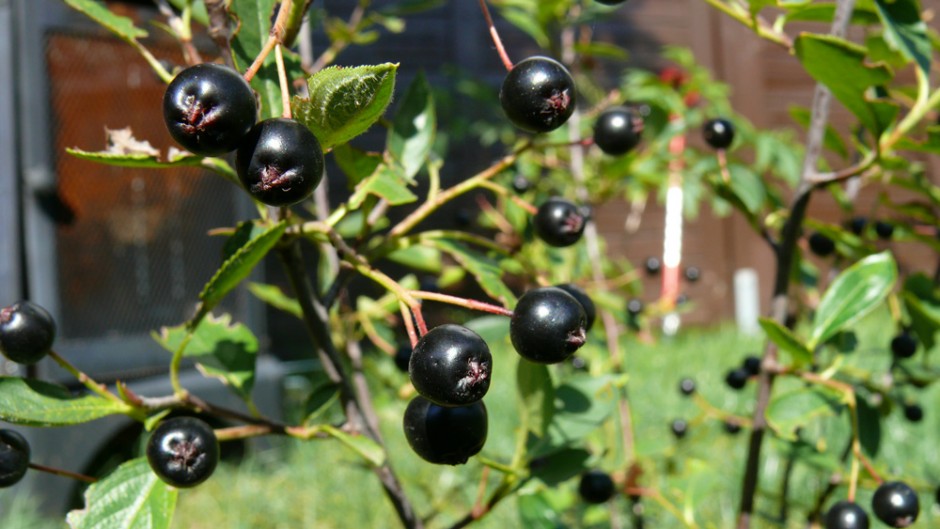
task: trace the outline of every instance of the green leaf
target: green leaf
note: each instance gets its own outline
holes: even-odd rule
[[[534,363],[520,357],[518,361],[516,377],[520,400],[520,413],[522,424],[531,432],[540,437],[544,436],[552,418],[554,407],[554,389],[549,371],[546,365]]]
[[[144,30],[135,26],[132,19],[124,16],[115,14],[99,1],[93,0],[64,0],[67,5],[93,19],[96,23],[110,31],[125,41],[129,42],[136,41],[136,39],[145,37],[149,34]]]
[[[869,101],[865,95],[869,87],[886,85],[894,76],[889,68],[883,65],[868,65],[866,61],[866,50],[848,41],[830,36],[803,33],[795,40],[795,52],[807,72],[817,81],[824,84],[841,103],[858,118],[861,123],[876,136],[880,136],[882,132],[890,126],[898,112],[898,108],[895,104],[883,101]]]
[[[71,511],[66,518],[71,529],[169,529],[175,509],[178,491],[160,480],[151,470],[147,458],[141,457],[124,463],[104,479],[89,486],[85,493],[85,509]]]
[[[919,6],[917,0],[875,0],[877,11],[884,26],[886,42],[909,60],[913,60],[924,73],[929,75],[931,66],[932,49],[925,22],[921,19]]]
[[[897,266],[889,251],[869,256],[843,271],[830,285],[820,302],[814,317],[812,333],[807,346],[811,351],[841,330],[859,320],[881,303],[894,286],[897,278]]]
[[[763,207],[766,197],[766,193],[763,182],[758,174],[755,173],[745,166],[738,164],[733,164],[728,167],[730,178],[730,189],[746,208],[749,213],[754,214],[758,213]]]
[[[835,128],[831,124],[827,124],[824,135],[824,146],[829,150],[835,153],[843,159],[848,159],[849,153],[847,148],[841,136]],[[798,123],[804,128],[808,128],[811,120],[811,114],[809,108],[798,106],[791,106],[788,111],[792,119]]]
[[[239,71],[245,71],[260,53],[269,36],[276,0],[232,0],[228,10],[237,20],[231,42],[231,49],[236,66]],[[262,118],[273,117],[280,114],[281,103],[276,66],[273,54],[269,54],[261,67],[250,83],[252,87],[260,96]]]
[[[350,209],[355,209],[360,207],[369,195],[385,199],[392,205],[404,205],[415,201],[419,198],[410,191],[401,168],[381,164],[373,174],[363,180],[357,185],[353,194],[348,201]]]
[[[280,239],[287,227],[286,221],[281,221],[250,240],[225,261],[216,273],[205,286],[200,295],[201,304],[200,314],[208,313],[233,289],[250,274],[255,265],[267,254]]]
[[[427,160],[433,146],[436,130],[436,115],[431,88],[423,73],[419,73],[409,87],[394,118],[388,137],[387,150],[392,157],[404,170],[405,179],[411,181]]]
[[[870,458],[877,456],[880,447],[881,435],[881,416],[878,410],[869,404],[866,398],[857,395],[856,401],[859,435],[859,439],[861,446]]]
[[[517,502],[521,524],[518,526],[528,529],[558,529],[566,527],[562,520],[561,515],[562,511],[552,504],[546,496],[550,491],[542,491],[532,494],[519,494]]]
[[[336,428],[328,425],[321,425],[323,431],[357,453],[374,466],[381,466],[385,461],[385,452],[383,448],[370,438],[360,435],[351,435]]]
[[[65,387],[40,380],[15,377],[0,377],[0,420],[20,425],[45,427],[70,425],[83,423],[114,414],[131,414],[134,410],[129,405],[96,395],[74,396]]]
[[[612,376],[595,376],[584,374],[573,376],[556,388],[555,395],[556,408],[549,426],[550,445],[556,447],[565,446],[582,441],[585,437],[604,423],[614,410],[617,390],[614,383],[616,379]]]
[[[347,144],[342,144],[334,147],[333,154],[334,159],[339,167],[347,176],[350,182],[350,188],[352,188],[357,184],[369,176],[375,173],[382,161],[382,153],[368,152],[352,147]]]
[[[494,260],[469,249],[460,242],[444,238],[436,238],[428,242],[450,255],[475,278],[483,290],[494,299],[506,306],[514,305],[516,300],[515,296],[502,280],[502,271]]]
[[[826,390],[816,387],[803,387],[776,395],[771,399],[766,412],[768,424],[783,439],[793,441],[797,439],[796,430],[809,424],[817,418],[836,415],[843,406],[839,397]]]
[[[392,98],[398,64],[386,63],[381,65],[346,68],[334,67],[326,68],[316,73],[308,79],[309,99],[294,96],[291,103],[294,118],[303,123],[315,134],[324,150],[343,143],[363,133],[379,119]]]
[[[248,286],[249,291],[259,299],[273,307],[288,313],[298,318],[302,318],[302,310],[298,301],[283,292],[278,286],[251,282]]]
[[[788,329],[772,319],[760,317],[759,322],[769,339],[777,345],[780,350],[788,352],[792,357],[796,367],[802,367],[811,364],[813,360],[813,353],[808,347]]]
[[[405,266],[410,269],[435,274],[440,274],[443,268],[441,252],[436,248],[415,245],[394,251],[386,256],[386,259]]]
[[[232,325],[230,314],[224,314],[216,319],[210,315],[197,326],[184,350],[184,357],[195,360],[200,371],[207,376],[219,379],[234,390],[243,399],[249,402],[254,381],[256,360],[259,347],[257,339],[248,327],[240,323]],[[162,327],[159,335],[154,334],[154,339],[171,353],[175,352],[187,337],[189,332],[186,324],[175,327]]]
[[[183,166],[202,166],[204,158],[186,153],[167,161],[161,161],[158,155],[139,153],[120,153],[104,151],[92,152],[74,148],[66,148],[67,153],[83,160],[110,165],[135,168],[149,168],[158,169]]]
[[[591,456],[590,452],[582,448],[567,448],[532,460],[529,465],[532,477],[542,481],[547,487],[554,487],[588,470],[587,463]]]
[[[923,274],[915,274],[908,277],[905,281],[902,293],[902,299],[910,319],[912,330],[928,351],[932,349],[936,343],[936,334],[940,327],[940,294],[935,288],[931,279]]]

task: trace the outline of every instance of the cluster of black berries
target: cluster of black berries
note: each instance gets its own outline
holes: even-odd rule
[[[478,334],[466,327],[454,324],[443,324],[430,330],[417,341],[408,358],[407,368],[412,384],[419,395],[408,404],[402,421],[405,437],[414,451],[425,460],[438,464],[462,464],[482,449],[487,437],[487,410],[482,400],[490,385],[493,361],[488,345]],[[519,354],[530,361],[547,364],[563,362],[585,343],[587,331],[596,311],[593,303],[581,289],[573,285],[530,289],[519,299],[510,322],[511,342]],[[404,366],[408,350],[404,349],[395,356],[399,366]]]
[[[919,502],[917,494],[910,486],[903,482],[897,481],[883,482],[876,490],[872,498],[872,510],[878,519],[887,525],[894,528],[904,528],[913,525],[919,514]],[[825,515],[825,529],[869,529],[869,519],[867,513],[857,504],[850,501],[845,500],[835,503]]]
[[[201,156],[217,156],[236,151],[236,170],[245,189],[257,200],[271,206],[289,206],[307,198],[322,179],[324,164],[322,149],[316,137],[302,124],[292,119],[272,118],[257,122],[258,107],[254,94],[246,80],[234,70],[220,65],[206,63],[190,67],[180,72],[168,86],[163,99],[164,120],[172,137],[189,151]]]

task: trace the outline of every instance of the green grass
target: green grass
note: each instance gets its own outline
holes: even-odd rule
[[[630,339],[625,345],[629,391],[637,454],[643,467],[642,485],[659,489],[672,508],[693,514],[701,529],[733,527],[747,442],[747,429],[735,436],[724,433],[721,421],[679,394],[677,386],[682,376],[694,376],[700,396],[719,409],[748,418],[753,405],[754,383],[737,393],[724,386],[724,373],[761,347],[761,339],[742,335],[728,327],[708,330],[691,329],[651,345]],[[397,526],[394,513],[372,473],[354,453],[333,441],[296,442],[278,439],[237,466],[224,465],[205,485],[181,492],[173,527],[183,529],[217,528],[384,528]],[[435,513],[428,526],[445,527],[468,511],[475,501],[483,469],[478,457],[460,467],[442,467],[424,463],[409,450],[401,432],[400,419],[407,401],[397,393],[407,380],[386,359],[377,359],[368,367],[379,375],[372,384],[391,460],[421,514]],[[911,426],[896,410],[883,420],[881,448],[874,465],[888,478],[903,477],[923,492],[921,516],[914,527],[925,528],[940,525],[940,514],[933,504],[933,490],[940,482],[940,455],[936,449],[940,427],[940,390],[936,387],[915,394],[927,413],[924,422]],[[515,497],[500,503],[475,528],[533,527],[520,521],[520,503],[554,511],[548,518],[573,527],[610,527],[611,512],[628,528],[628,502],[621,497],[606,506],[583,508],[576,500],[577,478],[549,487],[534,480],[525,486],[522,502]],[[791,479],[790,523],[783,526],[772,521],[780,507],[781,478],[787,461],[787,444],[769,438],[765,442],[756,527],[805,528],[801,517],[832,474],[829,469],[815,467],[809,459],[794,465]],[[486,400],[491,426],[483,457],[508,464],[519,423],[515,385],[515,358],[498,326],[481,331],[494,353],[494,379]],[[863,347],[847,359],[855,365],[883,366],[890,333],[873,317],[859,326]],[[610,471],[623,470],[620,450],[603,451],[619,438],[617,421],[611,420],[585,440],[592,453],[590,464]],[[803,432],[825,455],[842,451],[848,431],[844,420],[816,421]],[[0,513],[0,527],[34,529],[64,526],[60,523],[39,524],[20,499],[12,515]],[[646,503],[647,526],[666,529],[686,527],[663,506],[649,499]],[[679,417],[691,422],[688,437],[678,443],[669,432],[669,423]],[[584,353],[599,376],[606,352],[596,339],[593,347]],[[857,498],[866,509],[875,484],[865,477]],[[491,471],[486,491],[492,491],[501,474]],[[776,392],[801,385],[782,380]],[[830,502],[845,497],[845,487],[837,489]]]

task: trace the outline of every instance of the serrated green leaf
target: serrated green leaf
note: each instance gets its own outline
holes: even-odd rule
[[[288,313],[298,318],[302,318],[302,310],[298,301],[283,292],[278,286],[251,282],[248,286],[249,291],[259,299],[273,307]]]
[[[551,421],[554,409],[554,388],[547,366],[531,362],[519,356],[517,368],[516,378],[520,401],[519,405],[522,424],[531,432],[540,437],[544,436]]]
[[[889,68],[883,65],[867,65],[865,49],[846,40],[826,35],[803,33],[796,39],[794,47],[797,56],[807,72],[817,81],[825,85],[840,102],[859,119],[862,124],[877,137],[891,125],[898,112],[897,105],[884,101],[871,101],[866,98],[866,92],[870,87],[886,85],[894,76]]]
[[[233,324],[229,314],[224,314],[217,318],[209,315],[194,329],[184,351],[184,357],[195,360],[199,369],[207,376],[219,379],[237,393],[243,399],[249,402],[254,381],[256,361],[259,346],[257,339],[248,327],[240,323]],[[153,337],[160,345],[172,353],[176,351],[189,334],[189,328],[185,325],[174,327],[164,327]]]
[[[68,514],[67,521],[71,529],[169,529],[175,509],[178,491],[161,481],[152,471],[146,458],[141,457],[124,463],[104,479],[89,486],[85,493],[85,509],[72,511]]]
[[[22,425],[47,427],[80,424],[114,414],[130,414],[135,410],[129,405],[95,395],[73,396],[66,387],[39,380],[16,377],[0,377],[0,420]]]
[[[103,151],[95,152],[86,151],[75,148],[66,148],[66,152],[80,159],[103,164],[135,168],[152,168],[157,169],[184,166],[201,166],[204,158],[189,154],[183,155],[169,161],[161,161],[158,156],[141,153],[126,154]]]
[[[929,75],[931,66],[932,54],[932,49],[925,22],[921,19],[919,6],[917,0],[875,0],[877,11],[882,21],[885,32],[884,36],[886,41],[892,48],[896,49],[906,58],[914,61],[925,74]]]
[[[771,400],[767,408],[766,413],[768,424],[781,438],[792,441],[797,440],[796,430],[809,424],[817,418],[836,415],[843,407],[839,397],[826,390],[816,387],[804,387],[775,395]]]
[[[324,150],[346,142],[369,129],[382,115],[392,98],[398,64],[386,63],[379,65],[347,68],[333,67],[326,68],[316,73],[308,79],[308,98],[294,97],[291,102],[294,118],[307,126],[319,140]]]
[[[134,41],[139,38],[143,38],[148,35],[147,31],[135,26],[132,19],[112,12],[102,3],[96,0],[64,0],[67,5],[91,18],[97,23],[122,39],[128,42]]]
[[[820,302],[814,317],[813,328],[807,346],[810,350],[829,339],[838,332],[862,318],[881,303],[894,286],[897,278],[897,266],[890,252],[882,252],[865,258],[843,271],[830,285]]]
[[[385,452],[383,448],[371,439],[362,435],[351,435],[338,429],[328,425],[321,426],[323,431],[357,453],[374,466],[381,466],[385,461]]]
[[[450,255],[476,279],[478,283],[489,296],[506,306],[515,305],[516,297],[502,280],[503,272],[495,261],[477,252],[470,250],[460,242],[444,238],[435,238],[428,242]]]
[[[813,360],[813,353],[790,330],[776,322],[774,319],[760,317],[759,323],[771,341],[777,345],[779,349],[790,354],[796,367],[802,367],[811,364]]]
[[[355,209],[360,207],[369,195],[387,200],[391,205],[404,205],[415,201],[419,198],[409,189],[401,168],[381,164],[375,172],[357,185],[353,194],[348,201],[350,209]]]
[[[248,276],[254,267],[280,239],[287,227],[286,221],[281,221],[250,240],[225,261],[216,273],[205,286],[199,297],[202,302],[201,313],[208,313],[233,289]]]
[[[427,160],[433,146],[436,130],[436,114],[431,88],[423,73],[419,73],[409,87],[392,122],[388,137],[387,150],[394,160],[403,168],[405,179],[411,181]]]

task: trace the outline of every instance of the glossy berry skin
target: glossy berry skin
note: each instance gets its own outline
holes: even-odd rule
[[[831,255],[835,252],[835,244],[833,240],[824,234],[817,232],[813,232],[808,239],[808,244],[811,252],[820,257],[827,257]]]
[[[762,359],[756,356],[747,356],[742,363],[741,367],[747,372],[749,376],[755,376],[759,374],[761,370]]]
[[[581,305],[584,310],[586,317],[586,325],[585,330],[589,331],[592,327],[596,318],[596,307],[594,303],[583,289],[576,285],[568,283],[556,285],[556,287],[561,289],[573,296]]]
[[[408,404],[403,417],[404,434],[409,444],[418,456],[430,463],[456,465],[466,463],[469,458],[479,453],[486,441],[488,425],[487,409],[481,400],[467,406],[451,407],[441,407],[418,395]]]
[[[849,220],[846,226],[854,235],[859,236],[863,234],[868,222],[867,217],[857,216]]]
[[[642,301],[638,299],[631,299],[627,304],[627,312],[632,316],[636,316],[640,314],[644,310],[644,305]]]
[[[906,419],[911,422],[917,423],[922,421],[924,416],[924,412],[922,407],[917,404],[908,404],[904,406],[903,411]]]
[[[0,429],[0,488],[9,487],[19,482],[27,472],[30,460],[30,446],[24,437],[16,431],[5,429]]]
[[[682,439],[687,435],[688,431],[688,424],[685,420],[681,419],[677,419],[671,422],[670,428],[673,434],[677,439]]]
[[[694,380],[690,378],[684,378],[680,380],[679,388],[682,395],[687,396],[691,396],[696,390],[696,385]]]
[[[305,126],[294,120],[282,118],[272,118],[261,122],[254,126],[238,148],[236,155],[236,170],[243,186],[255,199],[267,205],[279,207],[289,206],[308,198],[322,179],[324,167],[323,154],[318,140]]]
[[[205,63],[190,67],[180,72],[167,87],[163,100],[163,112],[165,123],[173,139],[189,151],[202,156],[218,156],[235,150],[257,120],[257,103],[249,85],[240,74],[230,68],[215,64]]]
[[[733,389],[738,390],[742,389],[746,384],[750,375],[744,368],[737,368],[727,372],[725,380],[727,385]]]
[[[626,3],[626,0],[594,0],[598,3],[610,6],[617,6]]]
[[[478,334],[463,326],[452,324],[444,324],[430,330],[416,344],[410,358],[409,371],[411,381],[418,393],[435,404],[442,406],[464,406],[480,400],[486,393],[490,384],[492,364],[492,356],[486,343]]]
[[[526,192],[531,189],[532,185],[530,181],[524,176],[520,174],[518,174],[513,177],[511,184],[514,191],[519,194],[522,194]]]
[[[662,264],[658,257],[651,256],[647,258],[644,264],[645,270],[648,275],[653,276],[659,274],[662,268]]]
[[[908,527],[915,522],[919,514],[919,500],[915,491],[904,482],[895,481],[882,483],[876,490],[872,498],[872,509],[877,518],[891,527],[900,528]]]
[[[404,344],[399,346],[394,355],[394,361],[397,368],[401,371],[407,373],[409,370],[409,365],[412,352],[412,348],[410,345]]]
[[[580,303],[572,296],[563,290],[555,287],[543,287],[527,291],[518,301],[510,321],[510,336],[513,346],[520,355],[533,362],[547,364],[558,363],[567,359],[586,342],[586,316]]]
[[[701,272],[699,268],[693,266],[685,268],[684,274],[685,278],[688,282],[693,283],[697,282],[701,277]]]
[[[533,220],[533,225],[536,235],[547,244],[554,247],[565,247],[573,245],[581,239],[587,220],[579,207],[564,199],[555,197],[547,200],[540,205]]]
[[[904,331],[892,338],[891,345],[891,351],[895,358],[902,359],[910,358],[916,353],[917,347],[917,341],[915,337],[906,331]]]
[[[843,500],[832,505],[825,515],[825,529],[869,529],[869,519],[867,513],[856,503]]]
[[[643,124],[641,118],[634,110],[623,106],[616,106],[607,109],[598,116],[594,126],[594,142],[605,154],[614,155],[623,155],[634,149],[640,143]]]
[[[21,301],[0,310],[0,352],[11,361],[26,365],[34,364],[43,358],[51,350],[56,334],[56,325],[51,315],[44,309],[38,305],[29,301]]]
[[[579,494],[586,503],[593,504],[601,504],[607,502],[613,495],[615,491],[614,483],[609,474],[599,470],[591,470],[581,475],[578,488]]]
[[[158,477],[167,484],[179,488],[193,487],[205,481],[212,475],[219,461],[219,446],[217,438],[211,427],[200,419],[193,417],[174,417],[161,422],[152,433],[146,447],[146,455],[151,468]]]
[[[703,126],[703,136],[707,144],[716,149],[727,149],[733,142],[735,132],[733,124],[730,121],[720,118],[707,121]]]
[[[503,80],[499,96],[502,107],[509,120],[517,127],[530,133],[542,133],[554,130],[564,124],[571,116],[576,106],[576,98],[574,82],[570,74],[562,64],[548,57],[535,56],[526,59],[516,64]]]
[[[877,221],[874,226],[875,231],[878,237],[883,240],[889,240],[892,238],[894,230],[894,226],[888,222],[882,221]]]

